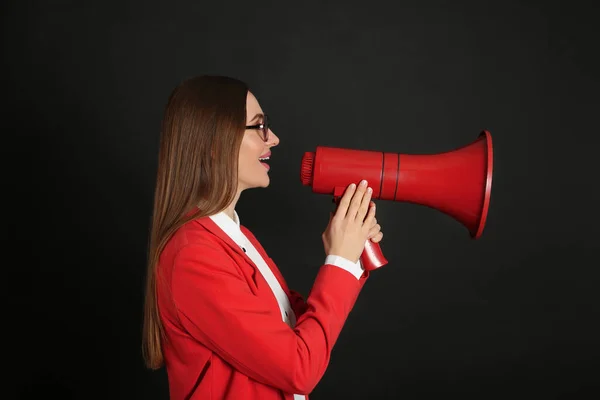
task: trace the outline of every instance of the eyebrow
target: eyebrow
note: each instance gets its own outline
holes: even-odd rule
[[[251,123],[255,121],[259,118],[264,118],[264,114],[260,113],[257,114],[251,119],[249,123]]]

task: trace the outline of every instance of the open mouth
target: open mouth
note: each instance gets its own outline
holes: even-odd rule
[[[260,163],[266,168],[268,169],[266,170],[270,169],[270,167],[267,163],[267,161],[269,161],[271,153],[270,152],[260,157],[259,158]]]

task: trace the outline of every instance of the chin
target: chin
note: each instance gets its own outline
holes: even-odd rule
[[[270,178],[268,176],[259,181],[250,183],[247,183],[243,185],[243,190],[255,188],[266,188],[269,186],[270,182]]]
[[[264,168],[261,164],[258,170],[247,171],[250,173],[241,173],[242,175],[240,180],[241,186],[246,189],[257,188],[265,188],[269,186],[270,182],[270,177],[267,170],[266,172]]]
[[[269,172],[265,173],[257,183],[257,187],[265,188],[269,186],[270,182],[270,177],[268,173]]]
[[[263,182],[260,186],[260,187],[265,188],[269,186],[270,182],[270,178],[267,176],[266,180],[264,181]]]

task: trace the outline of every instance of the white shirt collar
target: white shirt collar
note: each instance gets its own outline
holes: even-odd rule
[[[218,213],[211,216],[210,217],[222,230],[236,242],[239,246],[244,247],[247,242],[247,239],[240,229],[241,223],[238,214],[234,209],[234,217],[233,219],[223,211]]]

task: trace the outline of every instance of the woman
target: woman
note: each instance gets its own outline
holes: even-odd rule
[[[240,223],[235,207],[243,190],[269,186],[268,164],[264,163],[280,140],[268,127],[267,118],[255,97],[242,82],[228,77],[202,76],[186,80],[173,91],[166,107],[162,129],[151,235],[144,323],[143,349],[147,367],[156,369],[166,365],[171,399],[305,399],[322,377],[328,364],[331,352],[345,321],[368,277],[358,261],[366,240],[379,242],[383,235],[375,218],[375,208],[368,185],[349,185],[322,236],[326,255],[307,300],[288,288],[276,265],[251,232]]]

